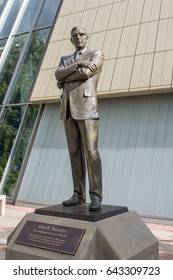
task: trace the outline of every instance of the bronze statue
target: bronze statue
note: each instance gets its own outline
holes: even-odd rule
[[[63,89],[61,100],[61,119],[64,120],[64,124],[70,158],[74,188],[74,192],[71,198],[63,202],[63,206],[70,206],[85,203],[86,197],[85,189],[86,169],[85,161],[86,159],[89,181],[89,191],[91,202],[89,206],[89,211],[95,211],[101,209],[102,195],[102,172],[101,161],[98,150],[98,123],[99,119],[98,114],[97,93],[96,91],[98,82],[104,61],[104,57],[101,50],[94,50],[87,48],[87,45],[89,37],[87,34],[85,29],[81,27],[73,27],[71,31],[71,41],[76,50],[73,54],[64,56],[61,58],[60,63],[55,73],[58,87]]]

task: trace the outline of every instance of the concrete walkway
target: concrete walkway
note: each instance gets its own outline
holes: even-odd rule
[[[144,221],[149,228],[157,238],[159,241],[159,251],[160,259],[165,260],[173,260],[173,221],[168,221],[154,220],[144,219]],[[0,216],[0,260],[4,260],[5,258],[5,252],[7,240],[7,237],[16,226],[27,213],[33,212],[36,210],[33,208],[29,208],[18,206],[6,205],[6,212],[5,216]]]

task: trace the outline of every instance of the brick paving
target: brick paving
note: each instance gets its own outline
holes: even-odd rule
[[[0,260],[4,260],[5,258],[5,253],[7,241],[8,236],[13,230],[25,215],[25,214],[30,213],[35,211],[35,209],[33,208],[17,206],[10,205],[6,205],[6,212],[5,216],[0,216]],[[145,222],[147,226],[152,232],[155,235],[159,242],[159,256],[161,260],[173,260],[173,222],[169,225],[162,223],[155,223],[151,222],[151,223],[147,221],[148,222]]]
[[[173,255],[172,254],[160,253],[159,256],[160,256],[160,260],[173,260]]]
[[[173,232],[173,224],[172,226],[160,224],[146,223],[147,226],[152,230],[152,229],[155,230],[159,230],[169,232]]]
[[[161,260],[173,260],[173,225],[168,225],[155,223],[150,223],[146,222],[146,224],[148,227],[153,233],[157,238],[159,242],[159,256]],[[173,222],[171,223],[173,224]]]
[[[5,258],[5,253],[7,241],[7,238],[9,235],[18,224],[25,215],[26,214],[30,212],[34,212],[36,210],[32,208],[31,208],[15,206],[11,205],[6,205],[6,211],[5,216],[0,216],[0,260],[4,260]]]

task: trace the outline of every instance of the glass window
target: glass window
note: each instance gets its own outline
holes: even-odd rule
[[[5,39],[1,39],[0,42],[0,58],[1,56],[3,51],[6,43],[7,42],[7,38]]]
[[[16,83],[15,87],[8,102],[12,104],[17,103],[24,103],[28,101],[29,95],[36,72],[38,68],[42,53],[44,49],[50,30],[50,28],[49,28],[47,29],[46,29],[34,32],[31,44],[21,71]]]
[[[25,116],[22,129],[21,129],[16,148],[11,161],[9,171],[4,185],[3,192],[4,193],[8,196],[12,196],[17,180],[21,167],[26,151],[31,135],[39,109],[39,105],[30,105]]]
[[[58,11],[58,7],[60,3],[60,0],[46,0],[45,4],[44,5],[39,18],[35,27],[35,28],[39,28],[52,25],[53,22],[57,11]]]
[[[0,0],[0,16],[1,14],[2,13],[5,6],[8,0]]]
[[[9,36],[10,33],[15,21],[19,11],[23,2],[23,0],[15,0],[10,10],[6,20],[5,19],[5,23],[0,32],[0,38]]]
[[[24,45],[26,39],[26,35],[21,35],[14,38],[13,42],[8,55],[0,75],[0,104],[2,104],[3,100],[7,90],[12,77],[17,63],[21,52]]]
[[[38,11],[38,9],[40,6],[40,2],[43,2],[43,0],[40,1],[30,0],[25,11],[20,23],[19,27],[18,28],[17,33],[27,32],[32,29],[31,28],[33,24],[34,19]]]
[[[0,14],[5,6],[5,2],[12,5],[4,19],[4,24],[0,28],[0,57],[4,49],[4,60],[1,66],[0,79],[0,111],[1,115],[0,124],[0,182],[2,178],[5,168],[7,172],[1,185],[3,192],[10,197],[13,193],[26,151],[29,140],[32,132],[39,108],[39,105],[29,105],[29,100],[31,88],[35,79],[50,32],[52,25],[60,4],[61,0],[26,0],[26,4],[20,19],[19,19],[18,15],[25,0],[0,0]],[[16,22],[17,30],[18,35],[10,34],[13,27]],[[8,49],[5,46],[6,42],[9,42]],[[20,133],[18,131],[20,126]]]
[[[24,107],[19,106],[17,107],[7,107],[3,116],[3,120],[1,120],[0,125],[0,181],[1,181],[4,170],[13,145],[13,142],[15,138],[20,124],[24,109]]]

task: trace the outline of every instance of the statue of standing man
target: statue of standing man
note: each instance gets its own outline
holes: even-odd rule
[[[103,54],[101,50],[94,50],[87,48],[88,39],[89,39],[85,29],[77,26],[72,28],[71,33],[71,42],[75,47],[76,51],[72,54],[61,57],[59,65],[55,73],[58,87],[63,89],[61,99],[61,118],[64,122],[64,126],[66,135],[70,158],[74,188],[73,194],[71,198],[63,202],[63,206],[71,206],[83,203],[86,201],[86,164],[87,168],[89,181],[89,193],[91,201],[89,205],[89,211],[96,211],[101,209],[102,195],[102,172],[101,161],[98,150],[98,132],[99,120],[98,111],[97,90],[97,86],[104,60]]]

